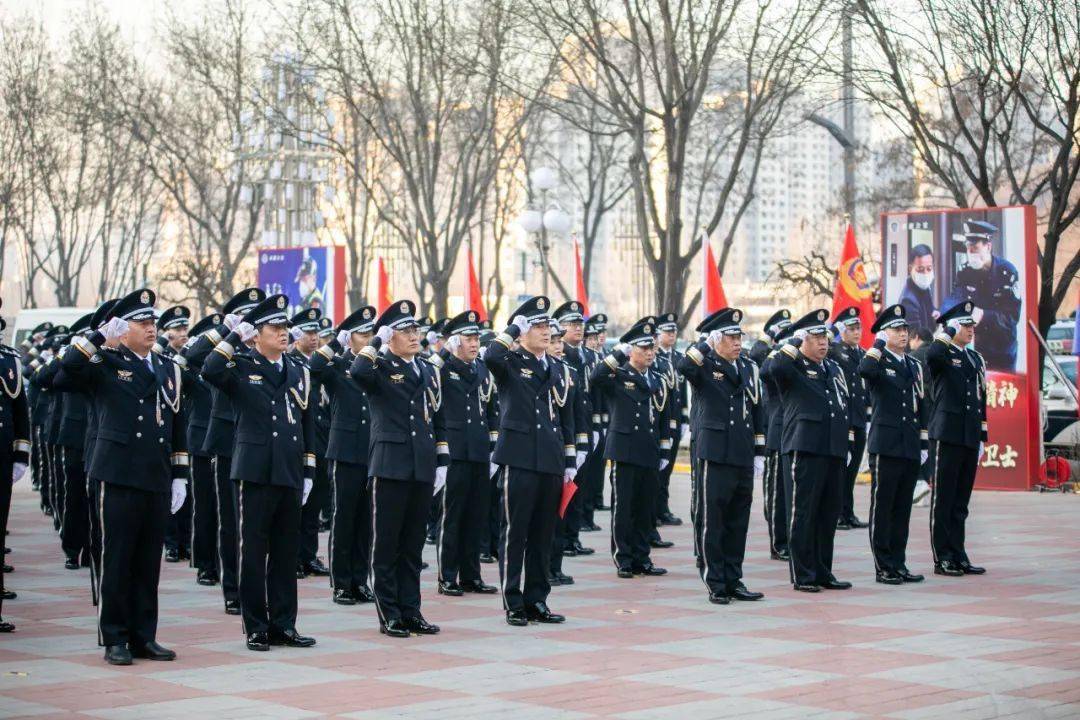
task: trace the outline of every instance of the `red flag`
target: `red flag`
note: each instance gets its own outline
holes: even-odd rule
[[[377,263],[377,285],[376,308],[379,313],[382,313],[392,302],[389,284],[389,277],[385,267],[383,259],[380,256]]]
[[[863,331],[860,344],[864,349],[872,346],[875,337],[868,331],[875,320],[872,298],[872,292],[867,279],[865,269],[855,239],[854,230],[850,222],[847,227],[841,258],[838,268],[836,285],[834,291],[832,311],[832,318],[836,317],[837,312],[851,306],[858,306]]]
[[[576,482],[572,480],[563,484],[558,514],[560,518],[564,518],[569,504],[578,488]]]
[[[702,233],[702,243],[704,247],[703,258],[703,277],[704,315],[706,316],[728,306],[717,265],[713,255],[707,234]]]
[[[465,297],[465,304],[467,309],[476,311],[481,321],[487,320],[487,315],[483,296],[480,285],[475,272],[471,248],[467,250],[468,268],[468,282]]]
[[[576,293],[578,302],[582,305],[582,312],[585,317],[589,317],[588,301],[588,297],[583,274],[579,244],[575,237],[574,243]]]

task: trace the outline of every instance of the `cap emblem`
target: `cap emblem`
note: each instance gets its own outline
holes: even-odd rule
[[[249,292],[248,297],[250,301],[257,301],[258,299],[258,291],[254,289],[253,289]]]
[[[284,296],[277,298],[277,307],[280,309],[284,309],[286,305],[286,300]]]
[[[144,290],[140,296],[140,301],[144,304],[148,304],[150,300],[149,292]]]

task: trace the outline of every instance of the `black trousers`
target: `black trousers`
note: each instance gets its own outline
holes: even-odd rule
[[[172,550],[176,550],[184,554],[190,553],[191,548],[192,512],[193,495],[189,486],[184,502],[179,510],[175,513],[170,515],[167,524],[165,539],[165,548]]]
[[[305,565],[317,559],[319,544],[319,532],[321,511],[328,501],[331,493],[331,487],[329,476],[328,462],[324,456],[317,459],[312,488],[307,502],[302,506],[299,562]]]
[[[476,582],[481,580],[479,556],[481,536],[487,528],[487,513],[490,494],[489,463],[452,460],[447,472],[447,481],[443,491],[439,530],[437,536],[437,557],[440,580],[447,582]]]
[[[32,425],[33,440],[31,448],[31,458],[33,466],[34,480],[37,485],[41,500],[40,506],[43,510],[51,510],[51,501],[47,452],[47,446],[44,439],[45,435],[43,425]]]
[[[367,466],[340,461],[331,461],[332,502],[331,525],[329,537],[329,559],[331,574],[331,587],[336,590],[341,589],[349,591],[368,585],[371,537],[371,504]]]
[[[88,510],[90,541],[90,575],[92,604],[97,607],[100,603],[100,590],[101,580],[103,543],[101,521],[101,496],[103,483],[87,475],[87,495],[90,500]]]
[[[617,569],[639,568],[648,564],[650,552],[649,536],[655,527],[655,508],[659,470],[629,463],[612,461],[612,502],[611,545],[612,558]]]
[[[0,558],[6,557],[4,551],[6,544],[6,533],[10,511],[13,483],[9,482],[0,482]],[[13,459],[10,453],[4,453],[0,458],[0,478],[10,478],[13,471]],[[2,593],[4,589],[4,573],[0,571],[0,618],[2,618],[2,608],[3,602]]]
[[[842,488],[842,504],[839,519],[850,519],[855,516],[854,507],[854,488],[861,463],[867,440],[865,426],[853,428],[854,434],[854,441],[849,444],[851,456],[845,467]]]
[[[296,571],[301,514],[301,489],[293,487],[241,481],[238,485],[240,528],[239,564],[239,597],[245,633],[286,631],[295,628],[297,613],[297,582]]]
[[[690,476],[690,518],[693,531],[693,548],[696,564],[700,567],[703,561],[700,543],[700,518],[701,494],[700,469],[702,462],[694,459],[691,463]],[[691,437],[689,450],[691,458],[694,458],[694,446],[693,437]]]
[[[918,460],[886,456],[878,454],[870,457],[871,481],[871,496],[869,530],[870,543],[875,563],[875,570],[879,572],[897,572],[906,569],[906,550],[914,488],[918,477],[920,464]]]
[[[844,477],[845,459],[795,451],[785,454],[785,482],[789,484],[790,509],[789,514],[789,536],[790,570],[792,582],[799,584],[819,584],[827,581],[832,575],[833,544],[841,505],[841,487]]]
[[[435,540],[438,531],[442,510],[444,489],[440,488],[440,490],[434,493],[430,499],[429,512],[426,527],[426,539]]]
[[[670,483],[679,449],[680,436],[676,435],[671,447],[668,451],[661,451],[669,462],[664,470],[659,470],[654,514],[657,525],[662,515],[671,514],[670,505]]]
[[[596,506],[603,505],[606,462],[604,454],[606,439],[606,433],[600,432],[597,446],[586,460],[586,462],[578,472],[582,477],[579,491],[582,495],[582,523],[593,523]]]
[[[500,540],[499,564],[503,601],[505,610],[519,611],[546,600],[550,591],[548,579],[552,541],[563,484],[563,476],[510,467],[505,469],[503,504],[503,521]]]
[[[218,572],[218,518],[217,495],[213,462],[211,456],[201,455],[191,455],[191,462],[189,495],[191,499],[191,540],[192,564],[196,569],[210,572],[217,576]]]
[[[391,479],[374,477],[371,482],[372,543],[371,556],[372,590],[376,597],[376,606],[381,623],[396,619],[421,616],[420,575],[422,564],[422,557],[433,486],[428,481]]]
[[[48,463],[48,469],[50,489],[50,505],[53,510],[52,520],[54,528],[60,534],[63,522],[64,500],[64,484],[62,472],[62,463],[60,455],[60,447],[50,443],[47,447],[46,456]]]
[[[218,564],[221,571],[221,584],[225,601],[240,600],[239,581],[239,557],[240,535],[238,519],[238,484],[230,478],[231,470],[231,458],[226,456],[214,456],[213,461],[217,501],[217,510],[218,538],[217,542]],[[295,566],[291,569],[295,575]]]
[[[90,499],[87,494],[87,484],[85,475],[83,454],[79,448],[60,447],[62,473],[65,489],[64,493],[65,503],[63,511],[64,522],[62,527],[61,544],[65,557],[80,562],[88,559],[90,542],[89,517],[89,505]]]
[[[770,550],[773,554],[788,550],[788,504],[786,492],[786,484],[783,480],[782,471],[783,462],[779,451],[771,450],[766,453],[763,483],[764,513],[769,534]]]
[[[170,509],[170,495],[109,483],[100,483],[100,508],[103,546],[100,582],[99,617],[99,644],[106,646],[127,643],[129,647],[139,647],[156,639],[158,616],[158,592],[165,523]]]
[[[490,464],[487,472],[489,476],[488,495],[485,501],[488,507],[485,518],[485,529],[481,532],[479,549],[480,553],[485,553],[493,556],[498,555],[498,551],[502,516],[502,484],[504,473],[501,467],[492,476]]]
[[[946,561],[958,563],[969,562],[965,546],[965,526],[978,465],[978,449],[936,441],[932,454],[936,465],[932,490],[930,520],[931,544],[935,563]]]
[[[704,461],[700,463],[700,544],[704,564],[700,574],[710,593],[724,594],[741,581],[743,563],[753,495],[753,468]]]

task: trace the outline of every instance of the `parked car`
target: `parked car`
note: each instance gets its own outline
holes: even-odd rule
[[[1072,389],[1066,386],[1058,375],[1050,366],[1050,358],[1047,358],[1043,368],[1043,386],[1041,394],[1041,404],[1043,428],[1043,441],[1047,451],[1056,449],[1067,457],[1080,458],[1080,415],[1074,392],[1076,391],[1078,360],[1076,355],[1054,355],[1053,359],[1061,370]]]
[[[22,310],[17,314],[13,328],[9,333],[7,342],[17,348],[33,328],[46,321],[56,324],[70,325],[87,313],[93,312],[94,308],[82,308],[70,307],[36,308]]]
[[[1056,355],[1067,355],[1073,353],[1075,322],[1072,320],[1059,320],[1050,327],[1046,335],[1047,344],[1051,351]]]

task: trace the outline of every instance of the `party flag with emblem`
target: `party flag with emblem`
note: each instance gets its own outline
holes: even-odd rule
[[[874,336],[869,330],[875,320],[871,289],[866,274],[865,268],[855,240],[854,230],[850,222],[847,228],[835,285],[831,316],[835,318],[837,313],[846,307],[857,306],[863,330],[860,345],[864,348],[872,347]]]

